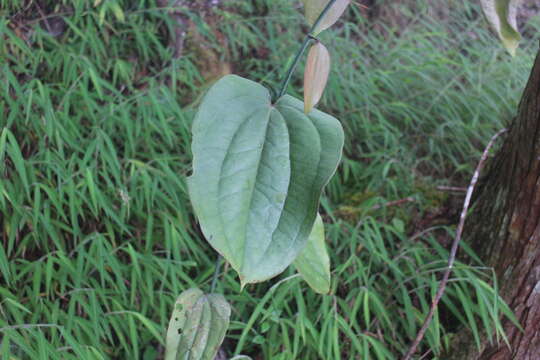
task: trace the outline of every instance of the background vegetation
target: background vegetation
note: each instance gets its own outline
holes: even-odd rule
[[[186,14],[187,33],[183,55],[176,58],[168,40],[177,25],[169,11],[150,0],[56,1],[0,0],[0,356],[4,359],[159,359],[163,352],[163,336],[176,295],[194,285],[209,290],[216,255],[201,237],[186,194],[185,176],[190,172],[190,123],[201,95],[214,79],[230,71],[273,86],[277,84],[305,28],[297,3],[286,0],[227,1],[206,11],[194,10]],[[450,9],[437,9],[419,0],[398,8],[388,7],[375,19],[370,10],[354,5],[340,25],[323,35],[333,54],[333,71],[321,108],[339,118],[348,133],[344,159],[322,202],[333,269],[333,294],[328,296],[315,295],[291,269],[274,282],[250,287],[239,293],[239,284],[232,271],[223,273],[218,288],[233,305],[232,323],[220,356],[247,354],[256,359],[394,359],[404,352],[422,323],[448,255],[446,250],[463,194],[442,191],[440,186],[465,186],[481,150],[491,135],[510,121],[529,71],[538,38],[528,37],[517,58],[511,59],[493,38],[475,6],[456,0]],[[460,326],[469,326],[477,338],[484,329],[495,329],[502,340],[499,317],[512,315],[498,297],[492,275],[465,246],[463,253],[473,259],[474,266],[458,264],[447,293],[423,344],[422,359],[439,358]],[[539,22],[532,19],[525,33],[535,34]],[[301,95],[301,70],[293,88]],[[399,199],[407,199],[396,206],[384,206]]]

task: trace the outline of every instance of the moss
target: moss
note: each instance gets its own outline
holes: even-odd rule
[[[423,205],[422,207],[427,209],[434,208],[440,208],[444,206],[448,202],[450,194],[447,192],[438,190],[433,184],[429,184],[421,180],[417,180],[414,185],[414,191]]]

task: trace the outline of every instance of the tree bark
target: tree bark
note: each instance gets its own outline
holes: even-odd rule
[[[480,353],[470,336],[462,336],[447,359],[474,360],[540,360],[540,53],[539,53],[520,103],[517,116],[512,122],[503,144],[493,159],[478,188],[473,211],[467,221],[467,226],[464,234],[474,249],[487,265],[494,268],[499,282],[500,292],[505,301],[509,304],[524,330],[522,331],[506,320],[504,325],[512,348],[508,348],[505,344],[489,344],[485,339]]]

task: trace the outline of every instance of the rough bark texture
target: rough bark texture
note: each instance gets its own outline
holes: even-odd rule
[[[531,75],[520,104],[517,117],[513,121],[503,144],[491,163],[477,191],[474,210],[468,221],[465,236],[487,265],[494,267],[499,280],[501,294],[513,310],[524,329],[523,333],[507,320],[505,326],[511,346],[484,343],[480,354],[470,337],[463,336],[460,343],[453,347],[451,359],[500,360],[540,360],[540,54],[536,59]]]

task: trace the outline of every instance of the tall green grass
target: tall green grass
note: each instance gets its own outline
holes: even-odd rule
[[[3,359],[157,359],[162,355],[164,331],[177,293],[195,285],[209,291],[216,256],[201,236],[191,210],[184,180],[190,169],[190,124],[200,95],[208,85],[192,42],[182,58],[174,59],[168,43],[168,32],[174,25],[166,11],[151,1],[115,0],[94,6],[88,1],[43,2],[41,12],[58,12],[65,22],[65,33],[54,38],[39,24],[41,16],[31,1],[1,1],[0,38],[0,353]],[[485,141],[511,118],[532,62],[533,40],[526,43],[518,58],[510,60],[479,20],[467,20],[465,12],[457,12],[445,23],[433,21],[424,13],[410,15],[410,25],[398,35],[375,31],[355,7],[346,19],[322,37],[333,53],[333,73],[321,108],[339,117],[348,134],[344,161],[322,200],[333,267],[333,296],[315,295],[291,269],[273,282],[250,287],[241,293],[233,271],[224,272],[218,287],[233,305],[232,324],[223,347],[228,356],[241,353],[268,359],[394,359],[404,352],[426,314],[448,254],[438,239],[452,234],[452,228],[441,226],[412,236],[411,212],[421,213],[440,205],[432,194],[437,184],[464,185]],[[297,6],[287,1],[258,0],[253,2],[235,1],[216,11],[221,21],[209,24],[198,12],[189,15],[209,47],[237,73],[275,86],[296,48],[303,27]],[[457,264],[442,306],[429,329],[421,351],[435,358],[447,346],[459,325],[469,326],[478,337],[482,329],[495,331],[500,341],[503,336],[499,318],[511,314],[496,293],[491,271],[477,262],[472,266]],[[370,210],[373,204],[413,196],[417,201],[400,209]],[[227,39],[227,51],[214,37],[215,28]],[[295,94],[301,96],[301,71],[295,77]],[[343,217],[343,207],[350,208],[354,216]]]

